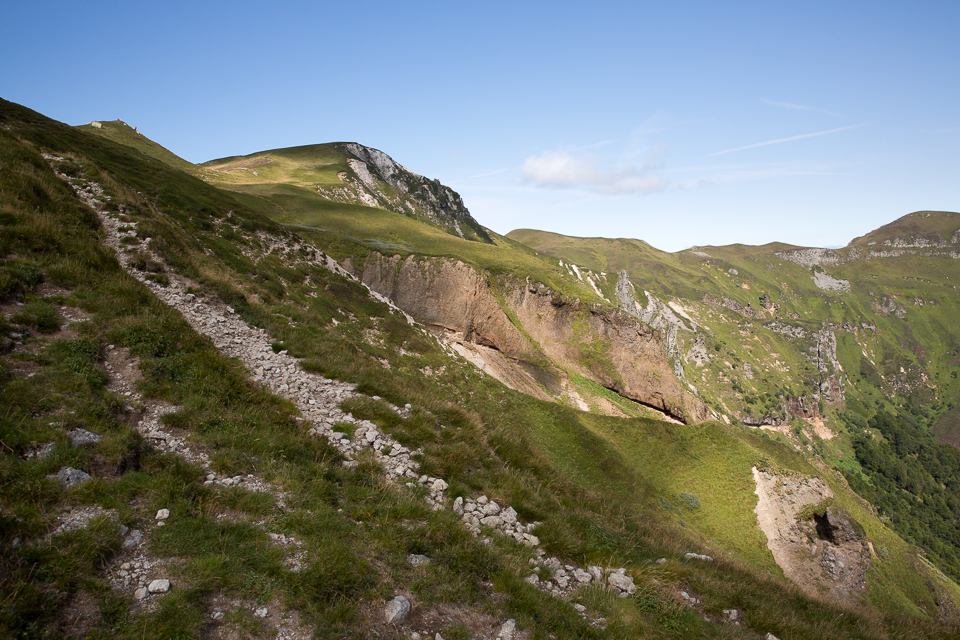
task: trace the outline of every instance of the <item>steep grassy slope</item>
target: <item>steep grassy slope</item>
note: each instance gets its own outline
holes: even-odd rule
[[[275,241],[303,249],[303,241],[225,193],[105,140],[63,126],[9,103],[0,103],[0,194],[4,335],[11,340],[1,375],[2,492],[3,630],[10,636],[190,637],[213,633],[271,634],[279,620],[252,615],[258,607],[288,611],[300,628],[319,637],[397,637],[404,629],[383,625],[379,605],[401,590],[414,598],[416,629],[455,638],[490,633],[483,625],[512,617],[534,637],[754,637],[766,633],[801,638],[949,637],[958,630],[929,620],[940,606],[949,611],[953,586],[915,563],[915,554],[860,507],[840,483],[829,478],[841,504],[887,554],[872,565],[863,604],[856,608],[811,600],[780,576],[756,534],[749,468],[755,464],[818,474],[792,451],[742,427],[714,425],[693,428],[586,414],[510,391],[455,357],[350,280],[276,250]],[[547,552],[571,562],[626,566],[641,589],[623,600],[604,588],[585,588],[578,597],[592,619],[605,618],[604,628],[589,624],[566,603],[528,584],[530,550],[495,535],[489,545],[469,536],[450,511],[433,512],[414,493],[389,485],[367,458],[354,468],[295,419],[292,405],[251,382],[239,362],[224,357],[118,264],[101,245],[101,223],[51,169],[53,165],[90,193],[95,182],[109,213],[139,231],[128,246],[135,263],[143,241],[161,262],[141,264],[157,284],[176,274],[196,281],[195,295],[228,302],[244,320],[269,332],[280,349],[302,358],[304,367],[356,383],[365,395],[345,406],[412,447],[422,447],[421,472],[448,479],[450,497],[485,494],[515,507],[523,519],[544,522],[537,530]],[[199,466],[145,442],[134,427],[143,408],[159,403],[176,408],[162,424],[208,454],[220,476],[250,474],[283,489],[283,502],[270,494],[206,483]],[[169,568],[174,589],[145,608],[114,582],[127,556],[121,525],[144,531],[144,557]],[[135,402],[113,390],[110,354],[127,349],[144,379],[134,386]],[[66,464],[93,474],[94,481],[66,490],[45,477]],[[303,544],[302,570],[294,571],[269,533],[291,536]],[[60,529],[68,509],[102,514],[72,530]],[[80,427],[104,437],[96,445],[72,446],[67,432]],[[718,558],[713,564],[683,559],[690,550],[707,550]],[[417,569],[405,561],[408,553],[427,554],[433,562]],[[724,609],[739,608],[742,625],[722,624]],[[403,419],[373,396],[414,409]],[[161,507],[171,511],[167,526],[152,524]],[[678,593],[692,591],[701,602],[690,608]],[[681,493],[697,496],[699,509],[675,497]],[[47,441],[55,444],[49,456],[32,455]]]
[[[188,173],[196,173],[197,169],[193,164],[183,159],[140,133],[133,127],[119,120],[114,121],[94,122],[78,127],[88,133],[98,135],[110,140],[133,148],[145,155],[160,161],[172,167]]]

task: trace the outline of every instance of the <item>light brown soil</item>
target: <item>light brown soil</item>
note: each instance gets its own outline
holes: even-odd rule
[[[832,492],[820,478],[800,476],[785,476],[759,470],[754,467],[753,472],[757,486],[756,493],[759,498],[756,510],[759,527],[768,539],[767,546],[786,576],[810,595],[816,597],[828,596],[836,600],[850,600],[865,589],[865,576],[870,560],[868,547],[854,524],[835,509],[827,508],[821,517],[804,516],[805,507],[820,505],[834,497]]]

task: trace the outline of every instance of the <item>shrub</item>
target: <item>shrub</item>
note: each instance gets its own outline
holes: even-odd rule
[[[698,496],[694,494],[684,492],[680,492],[680,497],[683,504],[690,510],[696,510],[701,508],[701,504],[700,500]]]

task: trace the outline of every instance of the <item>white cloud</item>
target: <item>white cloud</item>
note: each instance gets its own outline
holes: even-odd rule
[[[602,194],[645,194],[667,189],[671,185],[656,174],[666,153],[662,146],[649,151],[642,167],[630,166],[619,169],[604,169],[599,167],[596,160],[590,155],[584,154],[576,155],[565,150],[546,151],[539,155],[528,157],[521,166],[521,177],[523,181],[542,187],[563,188],[584,188]]]

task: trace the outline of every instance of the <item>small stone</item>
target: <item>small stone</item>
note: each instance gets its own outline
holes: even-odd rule
[[[101,436],[98,435],[81,428],[76,428],[68,434],[74,446],[82,446],[90,444],[96,444],[101,440]]]
[[[666,563],[667,561],[667,559],[665,558],[661,558],[656,561],[656,564],[661,565]]]
[[[48,479],[59,481],[64,487],[70,488],[93,478],[88,474],[80,470],[70,467],[64,467],[56,474],[47,476]]]
[[[453,509],[456,514],[461,515],[464,513],[463,501],[463,497],[457,497],[454,502]]]
[[[431,489],[435,492],[441,492],[446,490],[449,486],[444,480],[440,479],[436,479],[432,484]]]
[[[148,592],[153,594],[160,593],[165,593],[169,591],[171,587],[171,582],[167,579],[156,579],[151,582],[147,588]]]
[[[215,620],[220,620],[224,617],[224,613],[221,611],[214,611],[211,617]]]
[[[583,605],[578,603],[574,603],[573,607],[577,612],[583,614],[586,612],[586,607]]]
[[[498,636],[498,640],[513,640],[516,627],[516,621],[513,619],[508,619],[501,627]]]
[[[501,522],[501,517],[492,515],[484,517],[480,520],[480,524],[493,528],[497,528]]]
[[[610,586],[624,594],[631,595],[636,593],[636,587],[632,577],[625,575],[625,569],[620,567],[616,572],[612,573],[608,577],[607,581]]]
[[[779,640],[779,638],[778,638],[771,633],[768,632],[764,637],[764,640]]]
[[[407,556],[407,560],[411,565],[418,566],[423,564],[427,564],[431,562],[430,558],[424,555],[418,554],[410,554]]]
[[[124,539],[122,545],[123,548],[136,548],[142,543],[143,537],[142,531],[138,530],[131,530],[128,535]]]
[[[392,624],[398,622],[407,616],[410,611],[411,607],[409,600],[402,595],[398,595],[385,606],[384,611],[384,616],[386,624]]]
[[[260,618],[266,618],[268,614],[268,608],[264,607],[256,609],[254,613],[255,617]]]
[[[158,511],[155,517],[156,520],[166,520],[170,515],[170,510],[165,508]]]
[[[592,578],[591,574],[578,568],[573,571],[573,575],[576,580],[581,583],[589,583]]]
[[[539,580],[539,575],[538,577],[536,574],[532,574],[523,580],[527,582],[534,585],[538,584]]]
[[[148,589],[144,587],[140,587],[135,590],[134,597],[138,600],[142,600],[147,597],[148,593]]]
[[[728,620],[733,621],[738,620],[739,616],[739,610],[735,609],[727,609],[723,610],[723,614]]]
[[[588,566],[587,571],[592,577],[596,581],[602,581],[604,575],[604,571],[602,567],[598,566]]]
[[[694,559],[707,562],[712,562],[715,560],[711,556],[693,553],[687,552],[684,557],[687,559]]]

